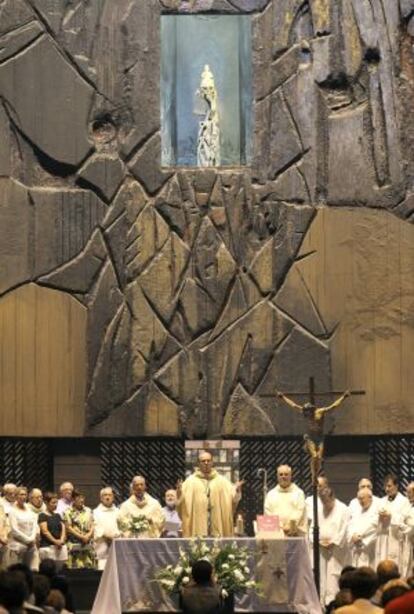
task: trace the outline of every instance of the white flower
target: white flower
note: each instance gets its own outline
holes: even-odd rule
[[[254,580],[250,580],[246,582],[246,586],[247,588],[251,588],[255,586],[255,582]]]
[[[223,563],[221,567],[223,570],[229,569],[229,565],[227,563]]]
[[[234,559],[235,561],[235,556],[233,554],[229,554],[228,557],[228,559],[233,561]]]
[[[204,543],[203,542],[201,549],[201,554],[205,554],[209,553],[209,549],[208,546]]]
[[[172,566],[170,563],[168,566],[167,564],[166,570],[168,571],[172,570]]]
[[[229,594],[226,590],[226,589],[223,588],[221,592],[222,597],[225,598],[229,596]]]
[[[168,589],[172,589],[174,587],[175,583],[173,580],[169,580],[165,579],[161,581],[162,585],[163,586]]]
[[[184,576],[182,579],[182,584],[185,585],[189,583],[190,582],[190,578],[188,576]]]
[[[185,569],[185,573],[187,574],[191,574],[191,567],[186,567]]]
[[[242,573],[239,569],[237,569],[234,571],[234,575],[237,580],[242,581],[245,579],[243,574]]]
[[[183,571],[183,567],[179,566],[175,567],[174,571],[174,575],[178,577]]]
[[[247,574],[251,573],[250,572],[250,570],[248,566],[245,566],[244,568],[244,572]]]

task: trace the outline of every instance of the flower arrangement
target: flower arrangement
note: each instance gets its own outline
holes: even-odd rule
[[[190,541],[188,552],[180,547],[178,562],[174,565],[169,565],[158,570],[155,575],[155,579],[167,593],[178,593],[182,587],[190,583],[192,565],[197,561],[203,559],[208,561],[212,564],[216,581],[222,587],[222,596],[225,598],[232,594],[241,594],[250,589],[258,589],[258,583],[251,579],[251,571],[248,564],[249,554],[247,548],[239,548],[235,542],[222,545],[216,542],[211,546],[201,539]]]
[[[141,514],[136,516],[132,515],[118,521],[119,528],[122,533],[131,537],[136,537],[143,533],[147,532],[149,529],[149,521],[145,516]]]

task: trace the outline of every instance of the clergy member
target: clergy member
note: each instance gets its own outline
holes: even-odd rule
[[[114,504],[114,494],[111,487],[106,487],[100,490],[100,504],[93,510],[94,526],[94,544],[99,570],[103,570],[105,567],[110,547],[114,538],[120,537],[120,531],[118,525],[119,508]]]
[[[414,482],[411,482],[407,485],[406,490],[407,504],[403,511],[403,514],[401,530],[403,534],[403,543],[402,554],[401,569],[400,567],[402,577],[408,577],[412,574],[414,558],[413,556],[414,542]]]
[[[321,604],[324,606],[331,602],[335,597],[339,589],[339,578],[342,570],[349,562],[349,551],[347,541],[347,530],[349,515],[347,506],[343,503],[335,498],[334,492],[328,487],[320,489],[319,498],[321,505],[321,510],[318,516],[319,521],[320,563],[320,596]],[[311,523],[309,537],[312,544],[313,536],[313,526]]]
[[[395,475],[389,474],[384,478],[384,484],[385,496],[381,499],[379,505],[379,517],[376,559],[377,564],[386,559],[390,559],[396,562],[399,568],[402,569],[403,547],[404,536],[400,528],[403,522],[404,511],[409,504],[408,499],[398,491],[398,480]]]
[[[241,487],[243,482],[239,481],[234,485],[225,477],[221,475],[214,469],[212,454],[208,451],[201,451],[198,458],[198,466],[193,473],[182,483],[177,483],[177,510],[182,520],[182,531],[183,537],[205,536],[222,537],[228,537],[233,535],[234,531],[233,519],[235,510],[241,497]]]
[[[367,566],[373,567],[375,563],[375,547],[377,534],[378,518],[378,512],[373,500],[372,492],[366,488],[361,488],[358,493],[359,509],[355,511],[349,522],[348,529],[348,541],[351,551],[351,563],[354,567]]]
[[[265,514],[270,515],[277,515],[284,533],[289,536],[307,535],[308,525],[305,498],[303,491],[296,485],[292,481],[292,471],[290,465],[282,465],[277,468],[277,486],[268,492],[266,496],[264,508]]]
[[[120,505],[119,522],[120,526],[127,524],[132,518],[143,516],[148,520],[149,526],[147,531],[142,532],[141,537],[152,537],[159,538],[163,530],[165,521],[165,515],[161,507],[160,503],[146,492],[146,479],[142,476],[135,476],[132,481],[131,486],[131,497]]]
[[[360,504],[358,498],[358,494],[361,489],[368,489],[372,494],[372,500],[374,507],[379,507],[380,498],[375,496],[373,493],[373,485],[371,479],[367,478],[361,478],[358,483],[357,496],[350,501],[349,506],[349,510],[351,518],[355,513],[358,514],[360,510]]]

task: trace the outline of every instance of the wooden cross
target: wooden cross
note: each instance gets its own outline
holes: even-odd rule
[[[305,436],[306,446],[310,456],[312,475],[313,499],[313,551],[314,573],[315,583],[319,595],[320,593],[320,551],[319,536],[317,475],[320,469],[323,457],[324,448],[323,443],[323,428],[324,414],[329,411],[338,407],[346,397],[344,391],[334,391],[315,393],[315,388],[314,377],[309,377],[309,402],[303,405],[299,405],[289,398],[293,396],[303,396],[307,393],[299,392],[278,393],[284,402],[296,410],[300,410],[308,425],[309,433]],[[327,407],[322,408],[317,408],[315,402],[315,396],[331,396],[334,395],[340,395],[336,401]],[[346,391],[346,396],[364,395],[366,391],[360,390]],[[274,394],[262,396],[276,396]]]
[[[315,396],[326,396],[341,395],[345,391],[335,391],[335,390],[323,392],[319,392],[315,393],[315,379],[311,376],[309,379],[309,392],[294,392],[296,391],[289,392],[285,392],[286,395],[293,396],[303,396],[307,394],[309,395],[309,401],[313,406],[315,403]],[[350,390],[349,393],[351,395],[365,395],[365,390]],[[275,397],[274,393],[270,394],[264,394],[259,396],[270,397]]]

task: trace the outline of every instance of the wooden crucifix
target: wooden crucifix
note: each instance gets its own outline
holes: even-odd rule
[[[316,481],[322,465],[324,450],[324,418],[327,413],[338,408],[348,396],[365,394],[365,391],[360,390],[346,391],[334,391],[317,393],[317,396],[327,396],[340,395],[334,402],[327,406],[317,407],[315,401],[315,390],[314,377],[309,377],[309,401],[301,405],[292,400],[290,397],[299,395],[303,396],[304,393],[294,392],[284,393],[277,391],[277,396],[285,402],[290,407],[301,412],[306,421],[307,431],[304,437],[306,443],[306,447],[311,459],[312,481]]]
[[[304,436],[306,447],[310,457],[312,478],[313,510],[313,553],[314,573],[315,583],[319,595],[320,593],[320,555],[318,509],[318,483],[317,479],[321,469],[322,465],[324,450],[324,418],[327,413],[338,408],[347,397],[354,395],[362,395],[366,392],[362,390],[332,391],[315,393],[314,377],[309,377],[309,401],[301,405],[292,400],[291,396],[302,396],[307,393],[299,392],[294,392],[284,393],[276,391],[277,396],[282,400],[290,407],[300,412],[306,421],[307,427],[307,432]],[[339,395],[337,399],[328,406],[316,407],[315,394],[318,396],[328,396]]]

